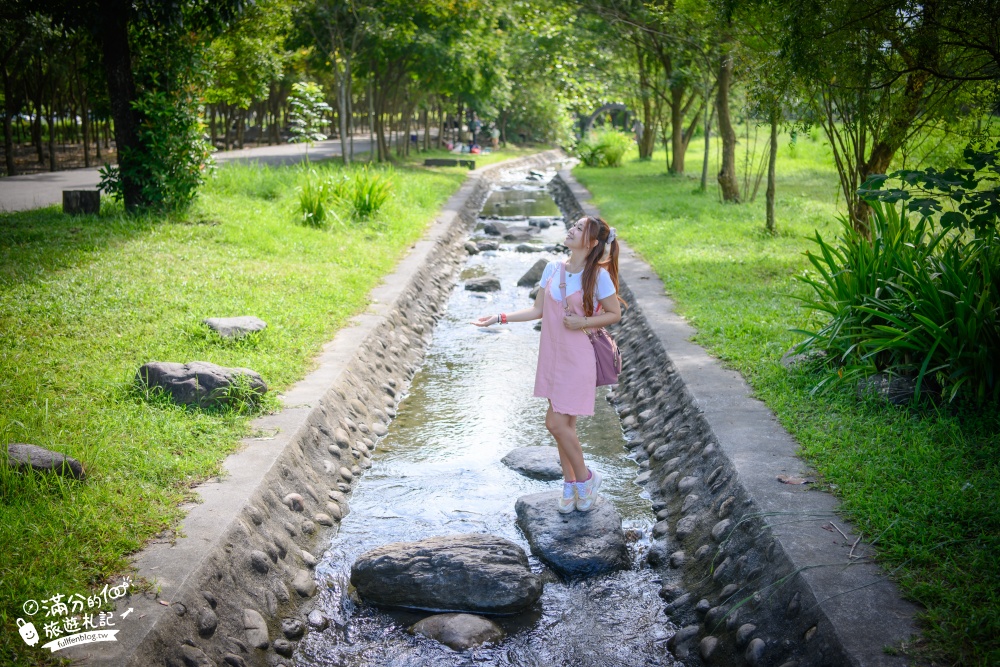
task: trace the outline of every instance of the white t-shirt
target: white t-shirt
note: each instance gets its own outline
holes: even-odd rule
[[[616,289],[608,271],[603,268],[599,268],[595,288],[595,306],[601,300],[615,294]],[[562,296],[559,284],[559,262],[549,262],[543,272],[540,282],[542,286],[546,285],[549,277],[555,275],[555,279],[551,283],[549,292],[556,301],[562,301]],[[577,291],[582,290],[582,272],[572,273],[566,270],[566,294],[570,295]]]

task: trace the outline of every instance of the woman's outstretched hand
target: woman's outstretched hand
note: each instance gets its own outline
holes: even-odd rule
[[[487,327],[496,324],[498,319],[498,315],[486,315],[488,316],[483,316],[471,322],[474,326],[481,327]]]

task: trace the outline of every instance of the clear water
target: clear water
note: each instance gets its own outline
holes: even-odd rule
[[[465,275],[487,272],[500,278],[503,290],[486,295],[465,291],[459,282],[450,297],[446,314],[438,324],[424,362],[399,406],[397,415],[350,499],[351,510],[315,572],[321,585],[320,606],[333,621],[326,631],[309,633],[299,645],[294,661],[301,666],[406,666],[439,665],[554,666],[563,665],[608,666],[673,665],[665,643],[674,630],[663,613],[656,573],[641,566],[652,522],[649,503],[633,480],[639,471],[634,461],[628,459],[617,416],[599,388],[595,416],[579,419],[578,429],[588,463],[606,476],[602,492],[622,516],[634,561],[633,569],[567,584],[549,575],[541,601],[526,614],[493,618],[508,634],[498,645],[459,653],[429,639],[412,636],[405,630],[427,613],[380,610],[361,603],[349,588],[350,566],[359,555],[382,544],[451,534],[485,532],[511,539],[531,553],[515,522],[514,502],[519,495],[560,488],[561,482],[544,482],[526,478],[502,465],[501,458],[514,447],[555,444],[543,425],[547,402],[532,397],[539,334],[530,322],[479,330],[468,323],[479,315],[513,311],[530,305],[529,288],[516,287],[517,279],[539,258],[557,259],[551,253],[515,253],[511,244],[469,258]],[[501,191],[510,212],[517,196],[530,198],[532,211],[546,192],[521,187]],[[565,228],[560,219],[537,239],[551,245],[564,239]],[[531,556],[532,569],[541,573],[545,568]]]
[[[494,190],[485,203],[480,214],[481,217],[513,217],[548,216],[557,217],[561,215],[558,207],[543,184],[534,184],[527,185],[520,185]]]

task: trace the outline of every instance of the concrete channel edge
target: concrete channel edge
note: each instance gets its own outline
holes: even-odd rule
[[[915,605],[903,599],[894,583],[872,559],[874,551],[837,512],[838,503],[831,493],[779,482],[777,476],[806,477],[810,471],[796,455],[798,445],[737,373],[728,369],[690,340],[696,331],[675,311],[660,279],[638,254],[624,244],[619,262],[623,296],[631,305],[614,333],[626,359],[621,381],[610,398],[621,416],[629,447],[643,470],[635,482],[645,485],[657,514],[648,562],[661,572],[668,615],[680,628],[667,645],[687,666],[702,664],[802,667],[817,665],[898,666],[910,663],[898,650],[918,635]],[[568,216],[599,215],[588,192],[564,169],[550,185],[557,202]]]
[[[283,632],[282,619],[306,617],[318,590],[312,570],[349,510],[349,491],[370,464],[370,456],[395,414],[395,407],[420,363],[467,252],[463,246],[491,187],[502,170],[544,167],[566,160],[562,151],[552,150],[474,171],[442,209],[432,227],[370,295],[371,305],[323,347],[316,369],[282,395],[283,410],[253,421],[254,436],[244,439],[242,449],[224,461],[225,475],[195,488],[201,502],[190,505],[176,535],[153,541],[134,558],[135,573],[149,584],[117,602],[118,641],[66,649],[62,655],[81,665],[135,666],[290,665],[297,631]]]

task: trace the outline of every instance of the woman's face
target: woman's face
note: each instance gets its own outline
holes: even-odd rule
[[[566,247],[572,250],[588,250],[596,244],[596,241],[586,239],[586,234],[585,229],[587,224],[585,219],[581,218],[572,225],[567,232],[565,243]]]

